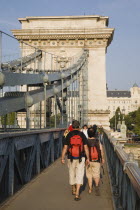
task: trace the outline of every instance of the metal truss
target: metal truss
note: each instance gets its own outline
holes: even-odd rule
[[[49,130],[26,132],[20,132],[15,134],[7,135],[4,134],[0,136],[0,202],[7,197],[14,194],[18,190],[26,183],[28,183],[35,175],[39,174],[42,170],[46,168],[58,158],[59,158],[61,153],[62,147],[62,143],[63,129],[52,129],[54,130]]]
[[[50,118],[55,116],[55,128],[56,126],[56,116],[57,114],[59,119],[61,116],[61,124],[60,121],[58,127],[63,127],[69,124],[75,117],[78,119],[78,108],[82,107],[80,112],[81,114],[80,120],[81,124],[86,121],[83,118],[87,119],[86,115],[84,114],[87,109],[84,105],[82,101],[85,100],[83,96],[86,94],[88,98],[87,91],[85,94],[84,86],[77,96],[75,94],[78,89],[80,85],[80,78],[81,80],[81,85],[83,81],[85,83],[83,85],[87,86],[87,76],[88,54],[88,50],[84,49],[81,56],[81,53],[70,58],[71,62],[67,66],[67,68],[60,69],[60,64],[55,66],[55,69],[53,69],[53,63],[57,63],[58,55],[53,55],[50,53],[39,49],[24,42],[20,41],[20,57],[19,59],[6,62],[7,63],[2,62],[2,33],[9,37],[15,39],[15,38],[3,32],[0,32],[0,96],[0,105],[1,127],[2,131],[7,131],[7,128],[24,128],[28,130],[31,128],[46,128],[49,121],[52,126]],[[32,54],[22,57],[24,53],[23,48],[24,50],[25,45],[33,52]],[[16,116],[14,123],[9,124],[10,114],[13,114],[14,111]],[[53,102],[48,109],[50,113],[46,112],[48,99],[51,99]],[[67,95],[68,89],[71,93],[71,95],[68,99]],[[78,97],[83,100],[76,100]],[[16,91],[12,90],[15,86]],[[59,109],[57,113],[57,105]],[[68,109],[72,109],[69,113]],[[18,121],[21,123],[18,126]],[[22,126],[22,120],[23,122],[23,127]],[[47,52],[49,54],[46,56]],[[19,121],[19,116],[21,117]],[[49,64],[49,67],[46,65]]]
[[[31,54],[21,58],[20,59],[11,61],[7,63],[2,63],[1,66],[2,70],[5,71],[13,71],[13,72],[20,68],[22,64],[22,68],[23,68],[27,66],[31,63],[37,59],[41,58],[42,56],[42,52],[43,51],[39,50]]]
[[[40,75],[41,74],[27,74],[13,73],[9,73],[5,72],[4,74],[5,78],[5,82],[3,86],[18,85],[30,85],[34,86],[41,85],[43,86],[44,82],[44,74]],[[26,109],[26,104],[25,99],[27,94],[25,93],[18,94],[17,92],[13,93],[10,92],[9,95],[5,95],[5,97],[0,98],[0,107],[1,107],[0,111],[0,115],[4,115],[11,112],[16,111],[18,111],[22,109]],[[80,58],[77,63],[70,68],[66,69],[64,73],[65,76],[63,84],[63,90],[67,88],[68,87],[68,83],[69,81],[69,85],[73,83],[77,78],[78,77],[73,77],[80,71],[82,67],[85,63],[88,55],[88,51],[85,50]],[[61,77],[61,72],[57,73],[48,74],[47,77],[48,83],[51,85],[46,85],[46,99],[55,95],[54,91],[54,87],[57,88],[58,93],[62,91],[62,87],[61,82],[62,78]],[[45,99],[44,93],[44,89],[43,87],[33,91],[29,91],[28,94],[33,97],[33,104],[35,104]]]

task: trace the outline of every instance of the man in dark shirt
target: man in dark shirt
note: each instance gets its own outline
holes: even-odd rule
[[[85,165],[85,154],[87,158],[86,163],[89,164],[89,153],[87,143],[87,139],[85,135],[81,132],[79,131],[79,127],[80,125],[78,121],[76,119],[74,122],[73,120],[72,126],[74,130],[70,132],[69,133],[66,138],[64,145],[64,148],[63,148],[61,161],[64,165],[65,161],[65,156],[68,151],[68,159],[69,177],[69,182],[71,186],[72,184],[72,194],[76,195],[75,196],[75,200],[77,201],[80,200],[79,192],[80,190],[80,186],[83,185],[83,181]],[[80,150],[79,155],[75,155],[77,151],[75,149],[77,146],[78,145],[79,146],[78,151]],[[75,143],[71,143],[72,140],[70,139],[74,139],[73,142],[77,142],[77,144]],[[81,142],[81,146],[80,144],[79,142]]]

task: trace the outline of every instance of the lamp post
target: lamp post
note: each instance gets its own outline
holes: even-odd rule
[[[46,86],[49,81],[48,75],[47,74],[43,74],[42,80],[43,78],[44,92],[44,128],[46,128]]]
[[[74,101],[74,106],[73,111],[74,109],[74,115],[76,119],[76,80],[77,78],[75,74],[73,78],[74,82],[74,91],[73,89],[74,93],[73,91]]]
[[[117,122],[116,117],[116,110],[115,112],[115,132],[117,128],[117,125],[116,124],[117,124],[116,120]]]
[[[119,122],[120,120],[120,110],[118,113],[119,117]]]
[[[46,85],[48,81],[48,76],[49,75],[43,74],[43,78],[41,79],[43,79],[44,93],[44,128],[46,128]],[[46,51],[44,54],[44,71],[45,73],[45,69],[46,65],[45,67],[46,63]]]
[[[121,127],[121,137],[125,139],[126,139],[126,134],[127,128],[125,124],[124,117],[125,113],[125,109],[122,109],[123,117]]]
[[[122,121],[124,121],[125,109],[123,107],[122,111],[123,117]]]
[[[119,118],[118,119],[117,130],[120,131],[121,123],[120,118],[120,114],[121,114],[119,110],[118,114]]]
[[[73,71],[71,71],[71,121],[72,123],[73,115],[73,74],[72,76]]]
[[[54,101],[55,105],[54,103],[55,109],[55,120],[54,124],[56,125],[54,125],[56,129],[57,125],[57,106],[56,93],[57,95],[59,91],[58,90],[55,86],[55,84],[53,88],[54,96]]]
[[[62,71],[61,74],[61,82],[62,90],[61,88],[62,92],[61,90],[62,94],[62,108],[61,119],[61,123],[63,127],[64,119],[63,113],[64,109],[64,100],[63,102],[64,98],[63,85],[63,81],[65,77],[65,75]]]
[[[70,89],[69,85],[70,87],[70,83],[68,80],[66,83],[68,95],[67,96],[67,127],[69,122],[70,124]]]
[[[25,98],[26,113],[26,128],[29,132],[30,128],[30,112],[29,108],[33,105],[33,100],[32,95],[31,97],[27,91]]]

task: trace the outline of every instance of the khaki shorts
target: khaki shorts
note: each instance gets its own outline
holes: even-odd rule
[[[80,184],[83,185],[84,172],[85,166],[85,157],[83,157],[81,162],[79,164],[79,160],[76,160],[78,159],[72,161],[68,159],[69,177],[69,181],[70,185]]]
[[[100,163],[98,162],[90,162],[90,165],[88,166],[86,166],[86,177],[90,179],[90,178],[94,178],[92,179],[96,178],[100,178]]]

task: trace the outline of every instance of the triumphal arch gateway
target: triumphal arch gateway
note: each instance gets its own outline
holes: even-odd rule
[[[51,59],[46,59],[46,65],[50,68],[55,70],[60,62],[56,62],[56,57],[51,55],[58,55],[65,54],[65,62],[67,66],[70,60],[71,60],[81,53],[82,49],[89,49],[88,66],[87,74],[88,82],[88,87],[87,91],[88,99],[88,116],[90,124],[101,124],[105,127],[109,127],[109,111],[107,108],[106,81],[106,56],[107,48],[111,42],[113,38],[114,29],[106,27],[108,26],[109,17],[104,16],[97,16],[56,16],[34,17],[18,18],[23,28],[19,30],[12,30],[15,37],[29,44],[37,47],[46,51],[53,54],[50,54]],[[23,46],[23,55],[30,54],[32,49],[27,46]],[[61,62],[61,66],[63,69],[63,62]]]

